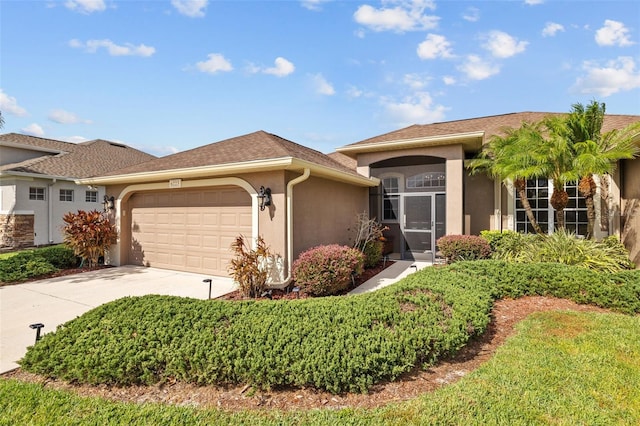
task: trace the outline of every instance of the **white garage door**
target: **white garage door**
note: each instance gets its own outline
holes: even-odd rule
[[[130,198],[131,214],[131,245],[129,263],[138,265],[223,276],[228,276],[228,263],[233,256],[229,247],[236,237],[241,234],[250,237],[252,233],[251,197],[246,191],[237,187],[219,187],[199,190],[176,190],[161,192],[137,193]]]

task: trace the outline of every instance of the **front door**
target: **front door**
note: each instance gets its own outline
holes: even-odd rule
[[[445,201],[445,195],[441,193],[421,194],[402,194],[403,219],[401,225],[405,243],[403,253],[403,258],[419,260],[432,260],[432,253],[435,253],[435,241],[445,233],[445,217],[444,213]]]

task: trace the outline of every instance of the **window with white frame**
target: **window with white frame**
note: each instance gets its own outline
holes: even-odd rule
[[[555,225],[555,211],[551,205],[549,200],[553,191],[553,181],[546,179],[535,179],[531,180],[527,180],[526,187],[527,197],[533,214],[544,233],[553,232]],[[579,193],[577,189],[577,183],[565,183],[565,189],[569,196],[569,201],[567,206],[564,211],[565,221],[565,229],[578,235],[586,235],[588,222],[586,205],[585,200]],[[517,232],[531,233],[535,232],[526,215],[526,211],[522,204],[519,194],[516,192],[515,224]]]
[[[397,176],[389,176],[381,178],[381,181],[383,193],[382,202],[382,222],[397,222],[399,217],[399,194],[401,190],[400,186],[401,178]]]
[[[46,200],[45,193],[45,188],[43,187],[30,187],[29,190],[29,200],[33,200],[42,201]]]
[[[412,189],[418,189],[433,190],[434,188],[445,187],[446,176],[444,172],[425,172],[407,178],[406,187]]]
[[[85,202],[91,203],[95,203],[98,202],[98,191],[88,190],[85,193]]]
[[[73,202],[74,198],[74,191],[70,189],[60,189],[59,192],[59,199],[60,201],[69,202]]]

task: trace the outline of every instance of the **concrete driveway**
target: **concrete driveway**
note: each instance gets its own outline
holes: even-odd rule
[[[67,276],[14,285],[0,287],[0,374],[18,367],[16,362],[22,358],[28,346],[33,345],[35,340],[35,330],[30,329],[29,325],[35,323],[44,323],[43,333],[55,331],[56,327],[104,303],[127,296],[139,296],[149,294],[171,295],[202,299],[208,299],[209,285],[202,279],[213,278],[211,298],[219,297],[236,289],[230,278],[213,277],[197,274],[135,266],[123,266]]]

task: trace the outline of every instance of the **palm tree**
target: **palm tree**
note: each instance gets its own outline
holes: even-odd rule
[[[553,192],[549,202],[556,212],[555,228],[564,230],[564,210],[568,204],[569,196],[565,189],[565,183],[576,181],[579,177],[574,167],[574,152],[567,136],[569,132],[566,123],[565,118],[557,116],[547,116],[539,124],[539,135],[541,139],[534,150],[535,161],[541,169],[540,174],[553,181]]]
[[[478,172],[485,172],[494,178],[499,179],[505,184],[512,182],[519,196],[527,217],[536,233],[544,234],[534,215],[527,196],[526,185],[526,179],[541,177],[541,170],[533,155],[533,148],[541,142],[539,127],[537,123],[522,122],[520,129],[508,128],[501,129],[504,136],[494,135],[483,148],[477,157],[469,161],[466,166],[472,175]]]
[[[594,175],[601,176],[600,182],[608,182],[607,175],[613,172],[619,159],[632,159],[639,151],[633,141],[640,133],[640,122],[634,123],[620,130],[615,129],[603,135],[601,131],[604,120],[606,105],[594,100],[586,107],[579,103],[573,105],[572,110],[566,120],[567,134],[575,154],[574,161],[574,167],[580,177],[578,188],[581,195],[585,198],[588,222],[587,237],[593,238],[596,214],[594,200],[597,188]],[[607,213],[608,220],[608,209],[604,209]],[[603,189],[607,189],[603,184]]]

